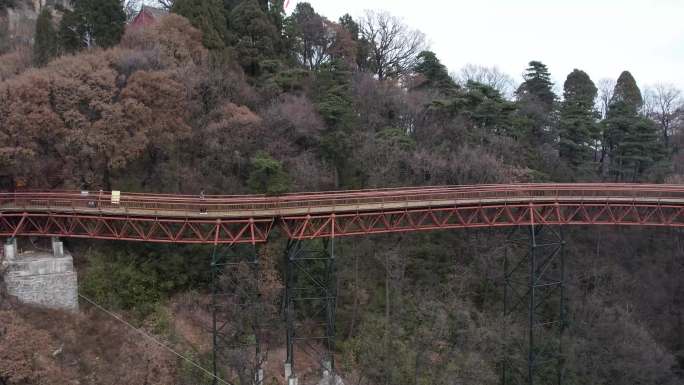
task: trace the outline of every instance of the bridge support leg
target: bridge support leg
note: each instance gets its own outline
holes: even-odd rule
[[[504,356],[502,364],[502,384],[556,384],[561,385],[563,381],[563,369],[564,363],[562,338],[565,327],[565,306],[564,289],[565,267],[565,243],[562,227],[551,227],[531,226],[526,228],[520,227],[510,233],[505,250],[504,263]],[[516,321],[526,323],[525,335],[512,333],[512,326]],[[524,347],[516,350],[514,346]]]
[[[335,376],[334,352],[335,348],[335,318],[337,291],[336,286],[334,238],[324,240],[300,241],[290,241],[286,255],[286,276],[285,315],[287,326],[287,355],[285,371],[290,385],[297,385],[295,363],[295,349],[308,355],[319,363],[324,377]]]
[[[217,247],[212,254],[212,312],[213,346],[212,359],[214,379],[213,384],[218,385],[218,377],[226,376],[228,371],[239,377],[241,383],[251,383],[261,385],[264,379],[262,366],[266,359],[262,345],[262,304],[259,285],[260,278],[258,254],[255,245],[234,245],[236,246]]]
[[[51,240],[51,244],[53,253],[53,257],[60,258],[64,256],[64,249],[63,242],[57,237],[52,237]]]
[[[3,249],[5,260],[7,262],[14,260],[16,258],[18,251],[16,238],[8,238],[5,243]]]

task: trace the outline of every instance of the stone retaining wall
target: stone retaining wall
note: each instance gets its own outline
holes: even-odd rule
[[[62,252],[61,255],[56,256],[49,252],[35,251],[29,251],[22,253],[18,253],[11,259],[6,260],[7,271],[5,275],[5,281],[9,294],[17,297],[21,302],[43,306],[51,308],[62,309],[74,311],[78,311],[78,296],[77,277],[73,265],[73,259],[70,254]],[[60,245],[57,249],[61,252],[61,242],[56,242]]]

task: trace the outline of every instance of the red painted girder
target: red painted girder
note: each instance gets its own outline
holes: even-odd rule
[[[117,217],[92,215],[24,213],[0,213],[0,236],[50,236],[112,240],[141,241],[162,243],[209,244],[261,243],[266,241],[274,222],[272,219],[224,220],[220,219],[210,220],[154,218],[152,217]]]
[[[475,206],[444,208],[436,208],[343,214],[296,216],[280,218],[280,224],[284,231],[290,238],[303,239],[401,232],[422,231],[443,229],[499,227],[539,225],[619,225],[684,227],[684,205],[668,205],[606,202],[602,203],[546,203]]]
[[[602,184],[528,184],[524,185],[486,185],[388,189],[291,194],[276,197],[256,196],[220,196],[206,197],[124,193],[118,203],[111,202],[111,193],[43,192],[0,193],[0,236],[54,236],[175,243],[255,243],[267,241],[272,225],[278,224],[288,237],[299,239],[442,229],[514,226],[535,224],[550,225],[630,225],[682,227],[684,222],[684,185]]]

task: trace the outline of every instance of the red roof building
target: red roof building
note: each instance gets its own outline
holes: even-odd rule
[[[133,28],[143,28],[148,27],[154,24],[162,17],[168,12],[162,9],[143,5],[139,12],[131,22],[130,25]]]

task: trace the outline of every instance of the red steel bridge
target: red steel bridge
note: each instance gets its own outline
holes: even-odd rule
[[[302,239],[460,228],[502,227],[528,225],[626,225],[684,227],[684,185],[618,184],[510,184],[440,187],[424,187],[290,194],[272,197],[255,195],[229,196],[205,196],[96,192],[32,192],[0,193],[0,236],[50,236],[171,243],[233,244],[266,242],[272,229],[277,225],[291,239]]]
[[[258,244],[267,242],[274,229],[279,228],[288,239],[284,277],[285,287],[283,305],[287,327],[287,356],[285,371],[289,384],[297,385],[294,363],[295,350],[315,354],[323,370],[334,374],[336,287],[334,239],[347,236],[467,228],[510,228],[506,242],[502,279],[504,320],[527,320],[529,333],[523,360],[505,357],[500,363],[502,384],[563,383],[562,333],[565,328],[564,276],[565,272],[563,226],[568,225],[615,225],[684,228],[684,185],[622,184],[517,184],[402,188],[289,194],[277,196],[249,195],[216,196],[74,191],[30,191],[0,194],[0,237],[41,236],[188,244],[213,244],[212,266],[213,296],[213,384],[226,383],[218,378],[219,368],[236,342],[245,340],[238,331],[230,329],[232,316],[254,310],[249,330],[256,338],[252,377],[257,385],[262,383],[261,319],[258,290],[240,279],[230,280],[231,272],[248,265],[258,283],[259,266]],[[557,378],[551,381],[547,375],[557,371]]]

